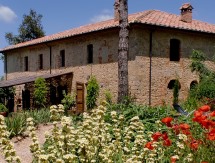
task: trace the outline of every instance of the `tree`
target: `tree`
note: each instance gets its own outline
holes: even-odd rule
[[[19,34],[16,36],[13,35],[13,33],[9,33],[11,32],[5,34],[5,37],[9,44],[15,44],[23,42],[32,40],[38,38],[43,37],[45,34],[43,30],[43,28],[41,24],[42,15],[41,14],[37,14],[35,10],[30,9],[29,15],[23,15],[23,20],[21,25],[20,25],[18,30]]]
[[[175,79],[173,90],[173,104],[178,104],[179,97],[179,93],[180,85],[178,78],[176,81]]]
[[[0,60],[4,61],[4,57],[1,53],[0,56]]]
[[[46,96],[48,92],[48,90],[46,82],[44,78],[38,78],[35,80],[34,87],[34,94],[33,92],[35,104],[37,107],[45,107],[46,101]]]
[[[118,101],[119,103],[123,102],[123,99],[128,96],[128,53],[129,37],[129,33],[128,26],[129,28],[128,21],[128,9],[127,0],[119,0],[119,24],[120,28],[119,35],[119,39],[118,58]]]
[[[86,104],[88,109],[94,109],[92,108],[96,107],[96,102],[99,95],[99,85],[96,78],[93,76],[91,76],[88,82],[87,89],[87,93]]]

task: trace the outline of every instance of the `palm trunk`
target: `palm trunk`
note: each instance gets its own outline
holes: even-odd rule
[[[123,102],[123,99],[128,96],[128,44],[129,40],[128,19],[128,9],[127,0],[119,0],[119,24],[120,28],[119,35],[119,40],[118,59],[118,101],[119,103]]]

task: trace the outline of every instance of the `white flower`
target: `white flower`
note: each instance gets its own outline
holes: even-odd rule
[[[178,136],[180,140],[187,141],[187,136],[183,134],[179,134]]]
[[[117,113],[116,111],[112,111],[111,114],[112,117],[116,117]]]
[[[31,118],[27,118],[27,122],[32,122],[33,120],[33,118],[29,117]]]
[[[185,145],[179,142],[176,142],[176,144],[179,148],[184,149],[185,147],[183,146]]]
[[[70,125],[71,124],[71,120],[70,117],[63,116],[61,119],[61,124],[64,125]]]
[[[139,121],[139,117],[137,116],[136,116],[132,118],[131,121]]]
[[[179,157],[178,155],[176,155],[172,156],[173,159],[177,159],[178,161]]]

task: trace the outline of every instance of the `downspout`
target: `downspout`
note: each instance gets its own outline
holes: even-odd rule
[[[49,65],[49,73],[52,74],[52,47],[46,44],[45,44],[48,48],[49,46],[49,62],[50,60]]]
[[[151,99],[152,85],[152,47],[153,35],[153,31],[150,31],[150,40],[149,44],[150,42],[149,47],[149,57],[150,61],[149,76],[149,106],[151,106]]]
[[[7,80],[7,72],[8,74],[7,70],[8,72],[7,67],[7,55],[3,53],[2,53],[4,56],[4,70],[5,76],[5,80]]]
[[[52,48],[53,47],[49,46],[50,56],[50,74],[52,74]]]

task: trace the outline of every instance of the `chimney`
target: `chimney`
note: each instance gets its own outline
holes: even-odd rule
[[[119,0],[115,0],[114,7],[114,19],[115,21],[119,21]]]
[[[180,20],[187,23],[191,23],[192,21],[192,11],[193,7],[188,3],[183,4],[180,8],[181,12],[181,19]]]

